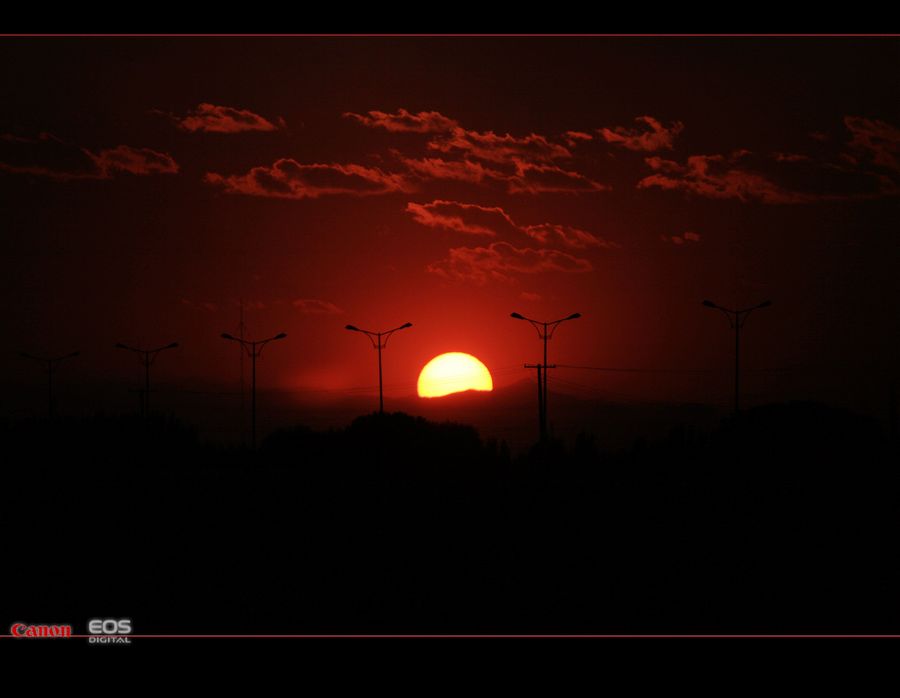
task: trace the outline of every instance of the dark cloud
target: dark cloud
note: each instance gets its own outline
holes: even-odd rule
[[[737,150],[728,155],[698,155],[688,157],[684,164],[654,156],[644,160],[655,173],[640,180],[638,187],[686,191],[703,197],[717,199],[735,199],[745,202],[755,201],[765,204],[805,204],[828,201],[859,201],[899,195],[900,191],[894,177],[873,165],[891,169],[890,131],[878,128],[878,139],[867,130],[863,136],[857,134],[850,145],[858,154],[831,151],[830,155],[776,152],[768,156],[757,155],[747,150]]]
[[[114,149],[101,150],[98,154],[88,153],[104,176],[110,176],[117,171],[122,171],[137,175],[176,173],[180,169],[170,155],[145,148],[134,148],[127,146],[121,145]]]
[[[853,136],[848,146],[868,157],[873,165],[900,172],[900,129],[883,121],[853,116],[847,116],[843,121]]]

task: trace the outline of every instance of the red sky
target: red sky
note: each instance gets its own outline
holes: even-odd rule
[[[709,375],[558,373],[572,391],[615,399],[728,401],[733,338],[723,317],[699,305],[705,297],[730,307],[775,301],[746,324],[744,352],[748,369],[765,369],[747,384],[756,401],[817,397],[880,408],[900,350],[896,226],[900,188],[900,43],[895,39],[802,38],[5,38],[0,46],[0,198],[3,210],[3,329],[9,351],[1,369],[10,404],[38,378],[14,353],[61,354],[80,348],[82,356],[66,370],[77,385],[138,382],[137,363],[112,345],[183,343],[153,367],[158,380],[183,387],[236,385],[236,348],[218,337],[237,330],[239,298],[247,304],[246,324],[254,338],[286,331],[289,339],[265,350],[259,384],[332,397],[375,385],[375,356],[363,337],[342,330],[348,322],[374,331],[412,322],[414,327],[394,337],[385,354],[386,394],[413,394],[419,369],[438,352],[465,351],[483,360],[500,388],[527,376],[520,364],[538,359],[540,344],[528,326],[508,318],[511,311],[546,320],[581,311],[583,318],[562,327],[551,345],[551,361],[584,366],[711,370]]]

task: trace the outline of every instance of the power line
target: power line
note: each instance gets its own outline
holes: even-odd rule
[[[627,372],[650,373],[710,373],[715,371],[708,369],[678,368],[641,368],[619,367],[602,367],[574,365],[557,364],[557,368],[564,368],[590,370],[609,372]]]

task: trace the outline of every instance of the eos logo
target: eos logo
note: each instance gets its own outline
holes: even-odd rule
[[[130,644],[130,638],[126,637],[132,633],[132,623],[130,619],[91,619],[88,624],[88,630],[90,634],[89,643],[94,644]]]

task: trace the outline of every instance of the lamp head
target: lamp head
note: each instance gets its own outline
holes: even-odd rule
[[[523,320],[526,318],[520,314],[516,312],[512,312],[510,316],[511,318]]]
[[[578,313],[573,313],[573,314],[566,318],[566,320],[570,320],[580,318],[582,314]]]
[[[173,342],[165,347],[165,349],[169,349],[176,348],[179,346],[178,342]]]
[[[713,308],[719,308],[716,304],[709,300],[705,300],[701,303],[706,307]]]
[[[272,339],[277,340],[278,340],[286,338],[287,334],[283,332],[278,334]]]
[[[407,322],[398,329],[403,329],[407,328],[412,327],[412,323],[411,322]]]
[[[231,335],[227,333],[223,333],[222,332],[221,337],[228,340],[235,340],[235,338]]]
[[[766,300],[757,306],[757,308],[763,308],[768,307],[772,305],[772,301],[770,300]]]
[[[345,326],[345,329],[351,331],[361,331],[356,326],[350,325],[349,324]]]
[[[128,347],[122,343],[116,343],[115,347],[121,349],[129,349],[129,347]]]

